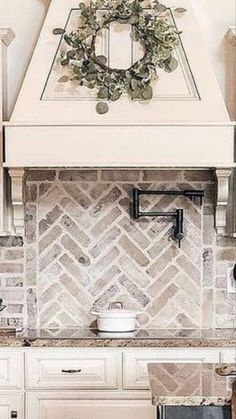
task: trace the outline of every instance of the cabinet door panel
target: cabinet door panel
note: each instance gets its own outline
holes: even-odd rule
[[[23,385],[23,376],[24,378],[23,369],[23,353],[4,348],[0,350],[0,389],[20,389]]]
[[[0,419],[12,419],[10,418],[24,419],[23,406],[24,405],[23,400],[23,395],[21,394],[0,394]]]
[[[35,393],[28,396],[27,419],[54,419],[136,419],[155,419],[156,413],[156,408],[152,406],[150,400],[80,400],[61,393],[56,395],[54,399],[51,394],[42,395],[42,392],[38,397]]]
[[[176,363],[177,362],[210,362],[217,363],[219,359],[219,351],[216,349],[177,348],[156,348],[158,349],[145,350],[125,351],[123,357],[123,389],[149,389],[148,369],[147,368],[148,363],[163,362],[171,363],[172,362]]]

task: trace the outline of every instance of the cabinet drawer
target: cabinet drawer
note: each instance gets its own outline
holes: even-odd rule
[[[137,350],[124,352],[123,357],[123,387],[126,389],[149,389],[148,371],[147,367],[148,363],[159,362],[212,362],[217,363],[219,358],[219,351],[214,349],[203,349],[201,350],[193,348],[182,348],[176,349],[160,348],[156,350]]]
[[[80,388],[117,388],[119,384],[119,376],[121,376],[121,356],[119,352],[112,351],[74,350],[69,350],[63,351],[58,349],[54,351],[49,350],[29,352],[26,356],[26,382],[27,388],[51,388],[55,389]]]
[[[23,385],[23,376],[24,378],[23,369],[23,353],[14,351],[8,348],[9,349],[1,349],[0,352],[0,389],[20,389]]]
[[[232,348],[227,348],[229,349],[224,349],[220,351],[220,362],[225,363],[236,363],[236,349]]]

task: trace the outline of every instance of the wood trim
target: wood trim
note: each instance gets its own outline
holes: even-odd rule
[[[15,36],[14,32],[9,28],[0,28],[0,235],[3,235],[11,233],[11,213],[10,206],[8,202],[9,187],[8,171],[3,167],[4,159],[3,129],[3,123],[4,117],[7,113],[7,46],[9,46]]]

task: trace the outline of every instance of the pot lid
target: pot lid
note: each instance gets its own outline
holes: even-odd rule
[[[103,310],[95,312],[90,313],[100,317],[108,318],[113,317],[120,318],[133,317],[140,313],[140,312],[134,310],[116,309],[110,309],[106,310]]]
[[[123,304],[122,302],[118,301],[110,303],[109,308],[104,310],[95,310],[91,311],[91,314],[101,317],[105,317],[108,318],[112,316],[112,317],[123,318],[131,316],[132,317],[142,313],[141,312],[136,310],[128,309],[124,309]]]

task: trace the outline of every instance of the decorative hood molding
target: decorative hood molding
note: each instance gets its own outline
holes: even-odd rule
[[[54,28],[64,28],[68,33],[75,28],[80,15],[79,0],[52,0],[30,64],[10,121],[5,126],[5,167],[90,166],[113,166],[123,167],[152,166],[167,167],[171,166],[188,167],[228,167],[233,165],[234,128],[231,122],[220,90],[200,36],[200,31],[196,22],[190,0],[176,0],[174,6],[187,10],[182,14],[175,13],[172,0],[162,0],[168,8],[164,15],[165,20],[175,26],[180,33],[179,45],[174,53],[179,63],[178,69],[169,74],[158,67],[158,79],[153,82],[153,98],[148,102],[133,100],[123,95],[119,101],[109,103],[109,112],[103,115],[96,113],[96,90],[79,86],[74,81],[66,83],[59,81],[66,71],[59,61],[61,53],[68,48],[62,35],[56,37],[53,33]],[[134,42],[130,36],[131,26],[115,23],[102,31],[97,46],[97,54],[106,55],[110,66],[126,68],[138,59],[143,52],[138,42]]]
[[[89,124],[102,126],[107,125],[155,125],[161,123],[218,123],[229,123],[229,117],[218,85],[206,52],[200,40],[200,31],[195,21],[190,0],[175,0],[176,6],[187,9],[183,15],[175,14],[173,6],[173,0],[163,0],[164,4],[172,8],[160,15],[181,32],[179,45],[175,51],[179,66],[174,72],[168,73],[157,67],[158,78],[153,87],[153,99],[146,103],[125,98],[109,104],[110,110],[106,115],[100,115],[96,113],[94,103],[96,99],[95,89],[79,86],[77,81],[66,83],[59,81],[68,70],[59,63],[60,55],[70,48],[61,36],[54,36],[53,31],[54,27],[64,28],[67,33],[77,29],[77,22],[81,12],[79,8],[79,0],[52,0],[49,10],[22,87],[11,119],[12,122],[48,123],[58,123],[68,125],[75,123],[80,125]],[[112,23],[109,28],[102,30],[96,41],[97,46],[96,53],[107,57],[108,63],[111,67],[127,68],[139,59],[143,54],[142,46],[130,38],[131,25],[126,24]]]

